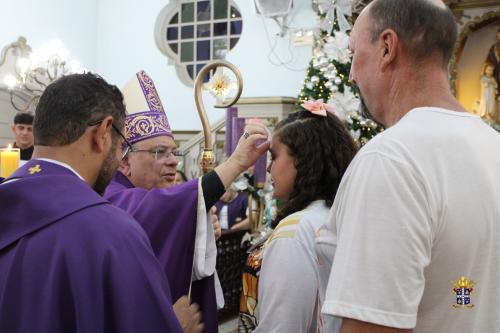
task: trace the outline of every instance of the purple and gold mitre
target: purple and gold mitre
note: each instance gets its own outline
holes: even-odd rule
[[[172,133],[170,129],[166,115],[153,111],[146,111],[127,116],[125,123],[125,135],[129,142],[133,144],[133,143],[153,137],[163,135],[172,136]]]
[[[173,137],[168,120],[153,81],[144,71],[139,71],[126,85],[122,90],[128,114],[125,121],[125,136],[132,144],[136,142],[158,136],[168,136]]]

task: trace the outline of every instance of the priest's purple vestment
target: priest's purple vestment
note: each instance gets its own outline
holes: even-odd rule
[[[213,333],[218,332],[217,314],[217,307],[214,282],[215,259],[210,275],[192,283],[193,277],[193,258],[199,257],[200,247],[204,247],[205,242],[197,243],[197,223],[199,216],[202,212],[206,213],[202,197],[201,185],[197,179],[169,188],[155,188],[149,190],[135,187],[121,172],[117,171],[103,196],[113,204],[129,213],[136,219],[146,232],[150,240],[153,249],[163,268],[169,282],[172,298],[174,302],[180,297],[189,293],[191,288],[191,300],[198,304],[202,313],[205,333]],[[201,256],[205,256],[203,250]]]
[[[178,333],[183,332],[173,312],[171,297],[167,280],[155,256],[145,233],[131,216],[102,198],[85,182],[66,167],[42,160],[30,160],[0,186],[0,332],[52,333],[65,332],[120,332],[167,332]]]

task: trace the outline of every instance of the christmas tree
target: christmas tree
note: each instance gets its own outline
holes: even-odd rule
[[[316,5],[320,26],[319,31],[316,36],[312,59],[309,64],[306,76],[298,99],[297,108],[305,101],[322,99],[333,105],[337,114],[346,124],[357,143],[361,146],[384,129],[375,122],[363,116],[361,110],[362,106],[357,88],[349,82],[349,73],[351,65],[351,58],[348,46],[349,38],[347,32],[351,29],[347,17],[351,17],[351,0],[320,0],[312,2]]]

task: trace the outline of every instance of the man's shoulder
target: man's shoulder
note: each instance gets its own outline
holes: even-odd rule
[[[358,158],[365,155],[376,153],[392,151],[396,149],[402,143],[399,139],[399,129],[392,127],[383,131],[373,138],[362,147],[361,148],[356,157]]]
[[[114,239],[118,240],[122,237],[129,238],[133,237],[144,238],[144,232],[136,220],[130,215],[121,209],[109,203],[105,203],[84,208],[66,217],[60,222],[66,225],[66,229],[71,229],[73,233],[77,233],[84,234],[88,236],[93,234],[100,235],[99,238],[110,239]]]
[[[419,151],[431,152],[435,148],[443,144],[452,143],[462,136],[468,137],[462,134],[462,130],[469,132],[483,130],[484,124],[477,120],[475,116],[466,112],[462,112],[433,107],[420,107],[410,111],[394,125],[388,128],[368,142],[360,151],[359,155],[363,155],[376,152],[386,156],[409,157]],[[456,130],[458,127],[460,131]]]

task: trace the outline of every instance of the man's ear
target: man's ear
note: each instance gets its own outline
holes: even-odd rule
[[[111,116],[107,116],[102,122],[95,126],[95,128],[91,131],[92,143],[92,147],[99,153],[101,153],[108,150],[112,143],[112,132],[111,134],[113,119]]]
[[[15,129],[15,125],[12,125],[11,128],[13,134],[15,135],[16,134]]]
[[[121,160],[119,164],[118,169],[122,174],[128,177],[131,176],[131,167],[130,165],[128,155]]]
[[[399,39],[396,33],[391,29],[386,29],[381,33],[379,37],[380,49],[380,65],[381,71],[385,71],[394,61],[398,53]]]

